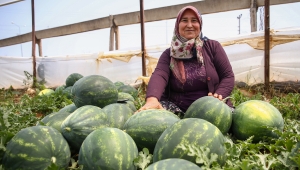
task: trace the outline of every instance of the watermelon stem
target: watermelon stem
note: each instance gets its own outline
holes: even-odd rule
[[[65,127],[64,129],[69,132],[71,131],[71,128],[69,127]]]
[[[234,97],[229,96],[225,98],[222,100],[224,103],[229,99]]]

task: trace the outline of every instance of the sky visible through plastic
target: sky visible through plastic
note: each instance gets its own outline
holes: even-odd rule
[[[36,31],[95,19],[123,13],[139,11],[140,7],[139,0],[95,0],[91,1],[77,0],[35,0],[35,29]],[[83,33],[53,38],[43,39],[42,42],[43,56],[61,56],[78,54],[95,53],[109,50],[109,28]],[[237,17],[241,14],[240,25],[240,34],[248,34],[251,32],[250,27],[250,16],[249,9],[210,14],[203,15],[203,34],[211,39],[215,39],[239,35],[239,22]],[[0,7],[0,39],[3,39],[25,33],[31,32],[31,0],[24,1]],[[300,27],[300,3],[294,3],[281,5],[271,6],[270,11],[270,29],[275,29],[296,27]],[[145,23],[145,42],[146,46],[156,46],[169,44],[173,33],[175,19]],[[141,47],[141,39],[140,24],[131,25],[119,27],[120,37],[120,50]],[[0,47],[0,56],[23,57],[31,57],[31,42],[4,47]],[[175,0],[169,1],[163,0],[144,0],[144,10],[192,2],[194,0]],[[258,31],[260,27],[260,13],[258,9],[257,18]]]

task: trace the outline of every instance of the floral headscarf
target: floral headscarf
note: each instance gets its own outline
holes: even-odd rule
[[[170,54],[171,55],[170,68],[175,76],[175,77],[179,79],[181,83],[185,83],[186,79],[184,67],[182,59],[188,59],[192,58],[194,53],[194,49],[197,56],[197,58],[198,62],[202,64],[204,67],[204,63],[202,54],[202,50],[203,42],[200,38],[201,33],[202,29],[202,19],[200,14],[196,8],[192,6],[186,6],[179,11],[176,22],[171,43]],[[196,38],[188,40],[180,35],[179,32],[179,24],[183,14],[187,9],[191,9],[198,17],[198,21],[200,25],[200,33]]]

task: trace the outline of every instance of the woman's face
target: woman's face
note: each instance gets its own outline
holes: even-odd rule
[[[183,13],[183,14],[181,19],[179,23],[179,32],[180,36],[181,36],[189,40],[197,37],[200,33],[200,24],[196,15],[192,10],[188,9]]]

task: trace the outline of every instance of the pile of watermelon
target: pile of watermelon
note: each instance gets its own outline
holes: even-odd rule
[[[35,126],[24,129],[17,133],[8,144],[2,163],[6,169],[44,169],[53,164],[61,168],[69,168],[73,153],[78,156],[77,163],[84,169],[108,169],[133,170],[139,168],[135,162],[146,147],[153,157],[148,163],[147,170],[156,169],[176,169],[180,170],[193,169],[201,169],[202,164],[197,163],[195,157],[190,155],[189,147],[204,148],[207,155],[215,155],[217,163],[222,166],[226,159],[226,152],[225,143],[227,134],[232,134],[236,139],[245,140],[253,136],[254,143],[270,138],[277,138],[271,128],[283,130],[284,122],[280,112],[272,105],[263,101],[253,100],[242,103],[233,110],[222,101],[210,96],[203,97],[195,101],[188,109],[182,119],[168,110],[151,109],[138,112],[135,103],[139,94],[137,89],[121,82],[113,82],[104,76],[98,75],[83,76],[77,73],[73,73],[66,80],[66,84],[56,88],[55,92],[60,91],[66,93],[73,103],[52,114],[46,116]]]

